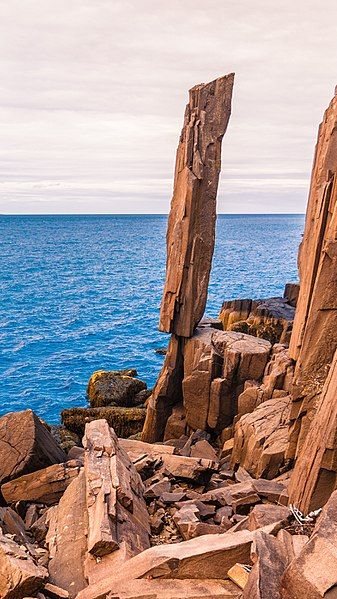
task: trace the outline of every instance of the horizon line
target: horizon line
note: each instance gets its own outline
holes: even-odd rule
[[[169,216],[169,213],[143,213],[139,212],[133,213],[94,213],[96,212],[70,213],[59,212],[53,213],[29,213],[20,212],[16,213],[0,213],[0,216]],[[217,214],[217,216],[301,216],[307,214],[304,212],[258,212],[250,213],[246,212],[232,213],[228,213],[222,212]]]

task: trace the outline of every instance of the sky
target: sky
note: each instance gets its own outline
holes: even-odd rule
[[[20,214],[63,213],[168,213],[171,198],[175,155],[189,87],[235,71],[235,79],[231,119],[223,141],[222,170],[218,196],[218,212],[223,213],[297,213],[305,211],[317,128],[337,84],[337,2],[331,0],[177,0],[0,0],[0,213]]]

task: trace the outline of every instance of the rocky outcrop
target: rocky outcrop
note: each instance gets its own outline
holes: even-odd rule
[[[66,409],[61,412],[61,418],[63,423],[66,428],[81,437],[83,436],[86,424],[96,420],[105,419],[108,423],[116,432],[119,437],[127,437],[139,433],[142,429],[145,420],[146,412],[146,408],[126,408],[120,407],[108,406],[99,408],[72,408]]]
[[[264,299],[248,299],[228,300],[223,303],[219,317],[224,329],[242,332],[261,338],[267,339],[272,343],[289,343],[294,318],[299,286],[296,284],[287,284],[285,288],[284,297],[279,297]]]
[[[183,127],[177,151],[173,194],[167,232],[167,259],[166,278],[160,314],[160,330],[185,337],[190,337],[203,315],[207,297],[207,290],[215,239],[216,199],[221,162],[221,142],[229,122],[234,75],[231,74],[206,84],[199,84],[189,91],[189,102],[186,107]]]
[[[337,191],[336,182],[337,160],[337,96],[335,95],[326,111],[319,129],[311,181],[304,235],[299,254],[300,291],[290,346],[290,355],[296,362],[293,393],[294,403],[291,416],[293,422],[289,458],[297,456],[302,446],[319,399],[337,344],[337,220]]]
[[[130,371],[95,371],[89,379],[87,390],[90,406],[94,408],[108,406],[133,407],[144,403],[143,395],[136,397],[140,392],[147,389],[146,383],[130,375]]]
[[[49,431],[46,425],[42,423],[32,410],[27,410],[20,412],[11,412],[0,418],[0,484],[51,465],[60,462],[66,462],[66,455],[60,448]]]

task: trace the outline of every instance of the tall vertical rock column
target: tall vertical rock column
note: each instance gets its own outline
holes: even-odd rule
[[[216,207],[216,199],[221,163],[221,144],[230,116],[234,74],[230,74],[206,84],[201,84],[192,88],[189,93],[189,102],[186,107],[183,127],[177,149],[173,195],[168,223],[166,277],[160,313],[159,329],[172,335],[165,361],[152,395],[149,400],[146,420],[143,431],[143,440],[153,442],[162,439],[167,419],[174,405],[182,399],[181,385],[183,376],[183,340],[192,336],[195,328],[204,314],[215,239]]]
[[[290,354],[293,359],[297,360],[294,377],[291,439],[288,454],[289,458],[297,457],[303,444],[319,401],[320,395],[330,367],[337,345],[337,184],[336,180],[337,162],[337,95],[335,95],[326,111],[319,129],[313,168],[304,235],[299,254],[300,291],[290,345]]]

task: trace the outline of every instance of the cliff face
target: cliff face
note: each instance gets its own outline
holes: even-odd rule
[[[200,83],[189,91],[189,102],[186,107],[184,122],[177,151],[173,195],[168,223],[167,240],[167,260],[166,279],[161,307],[159,329],[163,331],[185,337],[190,337],[203,315],[205,309],[210,271],[215,239],[216,199],[221,163],[221,142],[229,121],[231,110],[231,103],[234,75],[230,74],[204,85]]]
[[[314,413],[337,346],[337,186],[336,182],[337,160],[337,96],[335,96],[326,111],[319,130],[311,181],[304,235],[299,254],[300,291],[290,345],[290,355],[296,362],[293,390],[293,397],[291,443],[289,451],[289,457],[297,456],[305,438]]]

